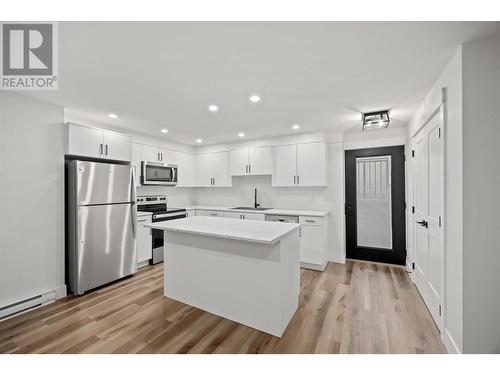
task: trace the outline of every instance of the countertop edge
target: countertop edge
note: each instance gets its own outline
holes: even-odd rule
[[[226,235],[218,234],[216,233],[204,232],[192,230],[176,228],[162,228],[158,226],[158,223],[149,223],[144,225],[144,227],[155,229],[161,229],[169,231],[198,235],[228,239],[249,242],[262,244],[267,245],[273,245],[278,242],[293,231],[298,230],[301,226],[301,224],[292,224],[296,226],[287,231],[271,241],[268,241],[251,238],[245,237]]]
[[[294,216],[304,216],[325,217],[331,214],[329,210],[322,211],[316,210],[308,210],[277,208],[273,208],[269,210],[265,211],[247,210],[240,209],[236,209],[229,207],[212,206],[196,205],[188,205],[190,206],[185,206],[186,210],[204,210],[235,212],[256,213],[277,215]],[[307,211],[307,214],[302,213]],[[281,212],[285,211],[285,213]]]

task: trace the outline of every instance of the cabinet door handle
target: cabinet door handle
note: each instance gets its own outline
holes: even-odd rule
[[[247,174],[248,172],[248,165],[244,166],[247,168],[245,169]]]
[[[297,184],[300,184],[300,177],[301,176],[297,175]]]
[[[248,166],[249,170],[250,175],[251,173],[251,165]]]
[[[217,179],[213,178],[213,184],[216,185],[216,180]]]
[[[311,223],[315,223],[315,220],[310,220],[306,219],[305,222]]]
[[[294,174],[293,178],[293,182],[294,180],[293,184],[296,184],[296,177]]]
[[[102,155],[103,151],[103,144],[101,143],[99,147],[99,154]]]
[[[105,155],[108,155],[108,146],[106,143],[105,148]]]

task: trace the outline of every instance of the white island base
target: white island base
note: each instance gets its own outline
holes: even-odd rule
[[[227,230],[227,226],[237,224],[239,228],[231,228],[231,238],[226,238],[215,233],[193,233],[165,228],[164,281],[165,296],[273,335],[281,337],[298,307],[300,287],[299,252],[299,226],[294,224],[286,229],[282,223],[259,222],[263,224],[278,224],[280,230],[287,230],[285,234],[281,233],[276,239],[263,240],[256,238],[235,239],[238,235],[238,229],[241,229],[240,238],[249,228],[240,225],[250,221],[220,218],[207,218],[195,217],[174,221],[152,224],[156,229],[161,225],[166,226],[195,220],[195,224],[199,224],[199,219],[214,221],[219,224],[220,232]],[[184,223],[184,228],[190,226]]]

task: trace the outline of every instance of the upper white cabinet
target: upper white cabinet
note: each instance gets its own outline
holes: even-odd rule
[[[68,146],[67,153],[73,155],[97,158],[103,158],[107,159],[131,161],[131,137],[114,132],[110,132],[74,124],[68,124]]]
[[[155,146],[147,145],[142,144],[142,160],[145,161],[160,162],[170,164],[177,164],[177,152],[172,150],[160,148]]]
[[[232,176],[251,175],[260,175],[271,174],[271,147],[267,146],[262,147],[244,148],[229,151],[230,169],[230,173]]]
[[[272,186],[327,186],[326,170],[327,160],[327,152],[325,142],[312,142],[308,143],[287,145],[273,147],[273,165]]]
[[[327,150],[325,142],[315,142],[313,143],[305,143],[297,145],[297,185],[304,186],[327,186],[327,172],[326,168],[327,162]]]
[[[122,160],[131,161],[131,137],[123,135],[117,133],[113,133],[103,132],[103,140],[105,156],[107,159]]]
[[[191,187],[196,186],[195,161],[195,158],[193,154],[182,152],[177,152],[175,156],[176,156],[176,163],[178,166],[178,187]]]
[[[189,153],[159,148],[154,146],[136,143],[132,143],[132,157],[131,164],[134,168],[136,173],[136,179],[137,185],[140,185],[141,165],[141,161],[147,161],[160,162],[178,165],[178,187],[191,187],[196,186],[195,161],[195,155]]]
[[[213,153],[199,154],[195,156],[196,172],[196,185],[202,187],[227,187],[232,186],[231,179],[229,173],[229,159],[228,152],[215,152]]]

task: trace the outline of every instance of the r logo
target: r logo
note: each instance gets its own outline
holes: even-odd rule
[[[2,63],[3,69],[2,74],[5,76],[25,76],[29,75],[44,76],[53,75],[53,25],[49,23],[45,24],[3,24],[2,35]]]

